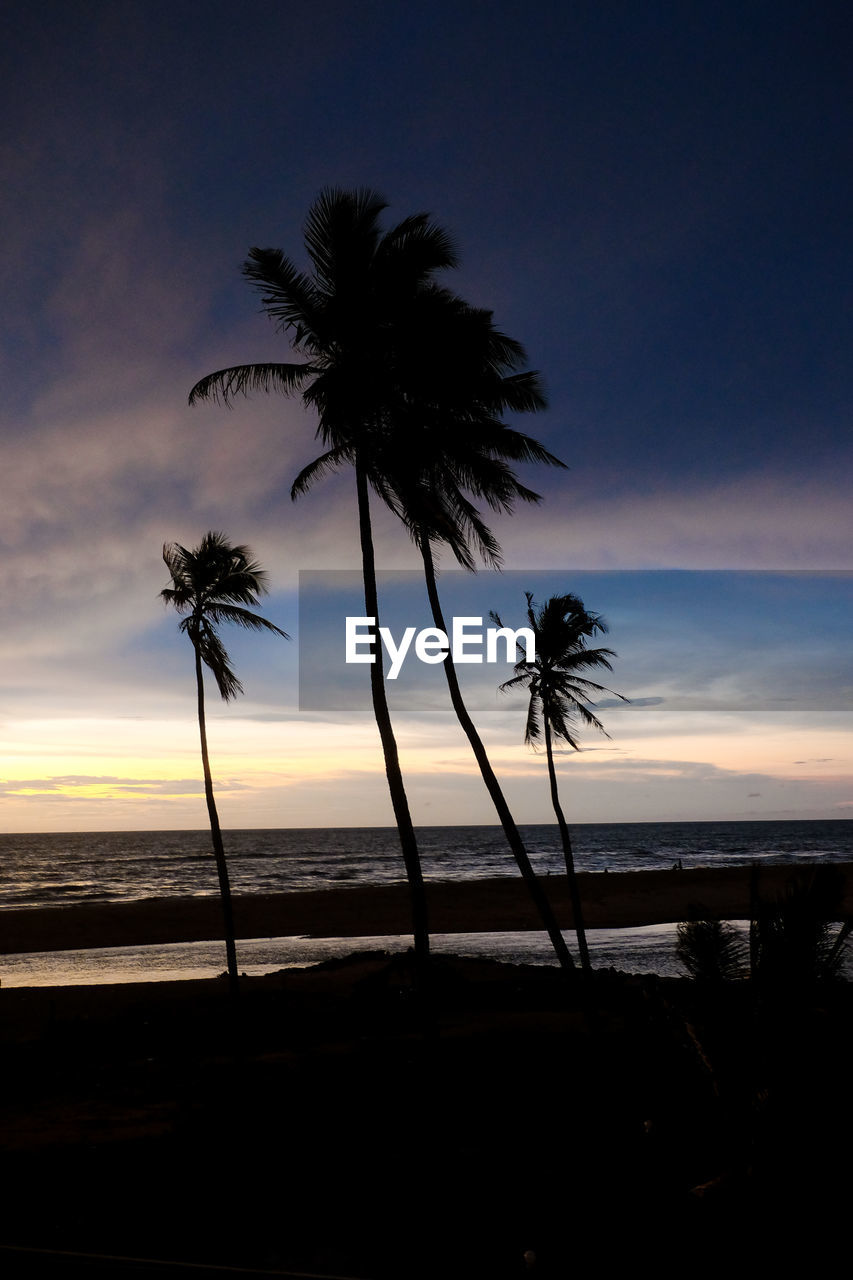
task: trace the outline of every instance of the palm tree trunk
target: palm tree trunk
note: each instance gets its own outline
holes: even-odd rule
[[[198,714],[205,792],[210,824],[213,849],[218,875],[223,915],[229,985],[232,994],[236,995],[238,988],[238,974],[233,912],[228,871],[221,831],[214,796],[207,743],[202,662],[199,648],[194,645],[198,700]]]
[[[484,745],[464,703],[451,653],[448,651],[443,665],[453,708],[470,744],[486,786],[519,869],[541,918],[562,967],[566,970],[574,970],[573,961],[547,896],[531,865],[521,837],[486,752]],[[422,554],[428,595],[435,625],[447,635],[447,630],[438,594],[434,563],[428,536],[421,528],[418,539]]]
[[[552,803],[556,815],[564,852],[570,897],[582,968],[585,973],[590,973],[592,968],[588,950],[582,912],[582,908],[575,870],[571,840],[569,832],[559,800],[554,762],[551,731],[547,711],[547,707],[543,707],[543,716],[547,759]]]
[[[405,790],[387,699],[380,650],[370,667],[372,702],[383,750],[386,774],[411,895],[414,946],[416,962],[422,977],[429,957],[429,938],[426,897],[418,848]],[[378,636],[379,616],[374,552],[370,518],[367,479],[359,462],[355,466],[364,581],[365,615],[375,619],[375,629]]]

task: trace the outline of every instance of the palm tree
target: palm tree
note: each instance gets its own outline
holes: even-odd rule
[[[250,630],[269,630],[289,640],[286,632],[244,606],[258,607],[258,596],[267,593],[267,575],[253,559],[247,546],[230,546],[226,535],[208,531],[197,548],[190,550],[177,543],[164,544],[163,557],[174,585],[161,591],[160,597],[183,615],[179,629],[189,636],[194,650],[200,739],[205,792],[223,910],[228,973],[231,990],[236,993],[238,981],[235,936],[229,878],[222,834],[215,802],[207,742],[203,675],[203,665],[211,671],[224,702],[232,699],[243,690],[216,629],[220,623],[229,622]]]
[[[538,442],[499,421],[504,411],[529,412],[546,407],[538,373],[518,371],[527,359],[522,345],[495,329],[490,312],[470,307],[450,294],[434,291],[420,313],[407,356],[406,398],[397,405],[394,428],[377,443],[370,457],[372,487],[404,522],[421,554],[434,625],[447,634],[437,583],[433,544],[447,544],[463,568],[475,569],[474,548],[488,566],[500,567],[500,546],[464,491],[485,501],[493,510],[511,512],[516,501],[539,502],[540,496],[520,483],[508,464],[519,461],[564,466]],[[549,901],[531,865],[524,844],[481,739],[463,699],[452,655],[448,653],[443,663],[452,706],[469,743],[515,859],[563,968],[573,969],[573,962]],[[343,460],[341,451],[333,448],[303,470],[293,485],[294,498],[307,490],[314,479]]]
[[[573,723],[574,718],[608,736],[589,702],[590,695],[613,691],[577,673],[596,667],[612,669],[609,659],[617,655],[608,648],[587,649],[586,638],[608,631],[607,625],[600,616],[586,611],[581,600],[572,594],[553,596],[537,609],[531,593],[527,592],[527,620],[535,638],[535,657],[531,662],[522,657],[515,665],[515,675],[500,686],[502,691],[524,686],[530,693],[524,741],[535,748],[544,736],[552,804],[556,815],[564,853],[571,902],[582,967],[587,974],[591,969],[570,835],[559,800],[552,739],[557,736],[575,750],[580,749]],[[499,616],[492,612],[493,621],[502,626]],[[620,693],[614,695],[627,702]]]
[[[433,281],[437,272],[456,264],[455,253],[448,235],[424,214],[410,216],[383,234],[378,221],[387,203],[372,190],[324,190],[308,213],[304,243],[313,268],[311,275],[300,272],[280,250],[252,248],[243,273],[261,292],[263,306],[280,331],[288,333],[294,353],[307,357],[301,362],[251,364],[219,370],[198,382],[190,392],[190,404],[207,399],[230,403],[236,395],[257,391],[301,392],[303,403],[318,413],[318,436],[338,462],[353,466],[355,473],[366,615],[374,618],[378,635],[379,615],[369,493],[378,475],[373,461],[393,427],[396,410],[406,401],[407,353],[414,349],[413,336],[433,301],[444,294]],[[429,940],[426,901],[419,855],[388,707],[381,659],[370,665],[372,701],[384,755],[387,779],[411,892],[415,953],[421,969],[429,956]],[[314,474],[323,468],[319,459]]]

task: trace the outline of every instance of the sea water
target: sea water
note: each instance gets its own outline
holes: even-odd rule
[[[0,928],[3,908],[126,902],[158,897],[217,895],[218,887],[208,831],[158,831],[140,832],[0,835]],[[580,824],[572,832],[577,870],[617,873],[638,870],[746,865],[758,862],[795,865],[853,861],[853,821],[812,821]],[[405,877],[395,828],[233,830],[224,834],[234,894],[270,893],[403,882]],[[0,957],[0,980],[7,986],[166,980],[213,976],[224,969],[224,945],[216,941],[151,947],[127,947]],[[420,827],[418,835],[425,877],[436,880],[465,880],[519,874],[500,828],[493,826]],[[595,966],[677,975],[674,925],[655,925],[642,929],[590,930],[588,936]],[[325,939],[295,938],[238,941],[240,971],[252,974],[305,965],[365,948],[406,949],[412,938]],[[489,956],[515,962],[556,963],[547,935],[535,932],[434,936],[434,951]],[[542,875],[565,873],[557,828],[550,824],[520,828],[535,870]]]

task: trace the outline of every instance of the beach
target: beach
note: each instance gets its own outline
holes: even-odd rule
[[[578,873],[578,879],[587,928],[614,928],[680,922],[700,910],[721,919],[749,919],[752,893],[769,902],[783,895],[794,874],[808,874],[808,869],[766,865],[753,869],[745,866],[620,873]],[[144,899],[132,902],[2,910],[0,914],[0,954],[198,941],[221,937],[221,906],[217,896]],[[235,927],[238,938],[305,936],[351,938],[400,935],[411,932],[409,893],[405,884],[234,896]],[[523,882],[514,876],[459,882],[428,881],[426,887],[431,930],[439,934],[535,930],[543,928]],[[554,875],[541,878],[562,928],[572,928],[573,922],[565,876]],[[837,864],[844,882],[843,915],[853,914],[853,866]]]
[[[563,1277],[579,1267],[624,1266],[652,1248],[657,1269],[697,1252],[724,1261],[748,1239],[770,1260],[777,1245],[819,1232],[821,1248],[843,1239],[849,1181],[829,1157],[853,1136],[847,1100],[851,1034],[851,988],[845,983],[812,997],[755,1005],[745,983],[711,995],[693,983],[601,973],[589,985],[568,982],[558,970],[452,958],[434,961],[430,995],[418,991],[408,957],[371,953],[304,970],[244,979],[236,1006],[223,980],[0,992],[0,1033],[5,1071],[0,1130],[7,1179],[2,1250],[7,1275],[166,1275],[272,1274],[382,1280],[510,1280],[511,1276]]]
[[[852,1138],[847,1075],[853,1044],[853,1005],[849,983],[776,991],[737,981],[712,990],[692,981],[600,972],[585,984],[557,969],[444,956],[433,959],[428,990],[418,985],[410,954],[358,953],[358,936],[407,929],[406,886],[255,897],[239,902],[238,930],[294,930],[353,937],[353,955],[314,967],[243,979],[237,1003],[223,980],[0,990],[0,1039],[5,1069],[0,1130],[8,1182],[3,1249],[7,1275],[184,1274],[261,1273],[380,1280],[509,1280],[512,1276],[561,1277],[580,1266],[628,1264],[653,1241],[656,1263],[741,1248],[744,1229],[768,1252],[819,1218],[822,1243],[840,1232],[850,1187],[829,1156]],[[220,924],[215,898],[6,913],[5,946],[104,945],[129,938],[173,940]],[[749,913],[749,868],[584,876],[583,891],[591,922],[610,925],[682,918],[699,905],[736,917]],[[519,883],[507,880],[429,885],[433,928],[538,928]],[[783,893],[793,868],[761,868],[761,897]],[[545,881],[563,923],[569,918],[560,883]]]

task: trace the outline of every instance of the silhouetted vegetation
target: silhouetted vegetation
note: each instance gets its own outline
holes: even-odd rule
[[[748,943],[730,922],[707,917],[697,907],[695,918],[677,925],[676,956],[692,977],[709,982],[750,975],[759,990],[787,992],[842,976],[853,928],[853,920],[838,922],[843,915],[844,874],[837,866],[823,865],[791,876],[784,893],[768,901],[755,894]]]
[[[195,657],[199,727],[205,792],[223,909],[228,975],[232,990],[236,991],[238,980],[235,937],[227,861],[214,795],[207,740],[203,672],[204,665],[212,672],[222,699],[228,702],[242,691],[242,686],[231,666],[229,657],[218,634],[218,625],[227,622],[251,630],[267,630],[289,639],[284,631],[245,606],[257,607],[259,595],[267,593],[267,575],[252,558],[248,546],[230,546],[225,534],[209,531],[195,549],[189,550],[177,543],[163,545],[163,557],[174,584],[160,593],[162,599],[184,616],[178,628],[191,640]]]
[[[853,921],[848,920],[835,928],[831,922],[842,917],[843,875],[837,867],[826,865],[793,877],[783,897],[771,903],[759,903],[751,924],[751,941],[753,977],[765,987],[792,988],[839,977],[846,957]]]
[[[571,594],[551,597],[537,610],[532,594],[527,592],[527,624],[535,638],[535,658],[530,662],[525,655],[515,665],[515,675],[499,687],[504,691],[520,687],[530,691],[524,741],[535,748],[544,737],[552,803],[558,823],[564,855],[582,968],[588,972],[591,968],[575,871],[571,838],[559,800],[554,758],[553,738],[559,738],[575,750],[580,750],[573,721],[577,720],[607,735],[590,702],[590,695],[613,691],[577,673],[596,667],[612,669],[609,659],[616,655],[608,648],[588,649],[587,639],[608,629],[602,618],[585,610],[582,600]],[[491,616],[502,627],[501,619],[493,612]]]
[[[298,364],[260,364],[227,368],[202,379],[190,393],[190,404],[201,399],[224,400],[255,390],[301,393],[305,405],[319,413],[318,435],[327,449],[298,475],[291,490],[296,499],[318,479],[343,465],[355,467],[366,615],[379,621],[369,496],[371,488],[403,521],[421,551],[434,620],[445,630],[436,584],[433,545],[447,545],[462,565],[473,569],[477,553],[489,564],[499,564],[500,548],[471,499],[482,499],[494,510],[510,512],[517,500],[536,502],[540,497],[517,480],[509,464],[520,460],[563,466],[538,442],[500,421],[504,412],[532,412],[546,404],[537,373],[523,370],[524,348],[495,328],[489,312],[472,307],[433,280],[437,272],[457,262],[449,235],[421,213],[382,233],[378,219],[386,204],[375,192],[327,190],[314,202],[305,227],[305,246],[313,268],[307,276],[278,250],[252,249],[243,272],[262,294],[264,308],[305,361]],[[370,665],[373,705],[383,747],[390,792],[412,894],[415,947],[422,959],[428,954],[428,931],[420,861],[388,709],[381,660]],[[473,749],[519,867],[538,906],[562,964],[571,968],[571,959],[548,902],[535,877],[516,826],[460,692],[451,656],[444,666],[453,706]]]
[[[736,979],[748,973],[748,945],[738,931],[730,922],[713,919],[698,918],[687,922],[680,923],[677,928],[676,955],[690,976],[702,982],[717,982]]]
[[[267,363],[225,368],[201,380],[190,392],[190,404],[204,398],[230,402],[235,395],[256,390],[301,393],[304,404],[319,415],[317,434],[327,450],[303,471],[293,487],[294,498],[322,474],[344,463],[355,469],[366,613],[380,626],[369,495],[371,486],[381,494],[386,443],[400,428],[400,414],[423,371],[415,357],[418,342],[445,318],[443,308],[434,304],[443,295],[434,282],[435,273],[455,265],[456,257],[450,237],[425,214],[412,215],[384,233],[378,221],[387,204],[375,191],[327,189],[314,202],[305,224],[305,247],[311,263],[311,275],[303,273],[280,250],[252,248],[243,273],[261,292],[264,309],[304,362],[287,364]],[[423,963],[429,954],[429,934],[420,860],[387,702],[380,657],[370,667],[373,708],[383,748],[387,779],[412,896],[415,951]]]
[[[526,359],[522,345],[496,330],[489,312],[470,307],[444,290],[432,292],[421,323],[413,325],[406,351],[408,395],[397,405],[393,428],[379,439],[367,458],[372,486],[405,525],[421,553],[432,616],[437,628],[448,633],[439,597],[433,546],[447,546],[463,568],[474,570],[477,557],[494,568],[502,562],[499,544],[468,496],[483,500],[494,511],[512,512],[517,501],[539,502],[540,496],[520,483],[509,464],[521,461],[563,466],[538,442],[500,421],[504,412],[533,412],[546,406],[538,373],[520,370]],[[516,861],[563,967],[574,967],[549,900],[535,875],[519,832],[479,734],[462,697],[452,653],[447,652],[443,664],[452,705],[468,740]],[[332,451],[303,471],[293,486],[296,494],[306,491],[317,472],[338,464],[341,456]]]

